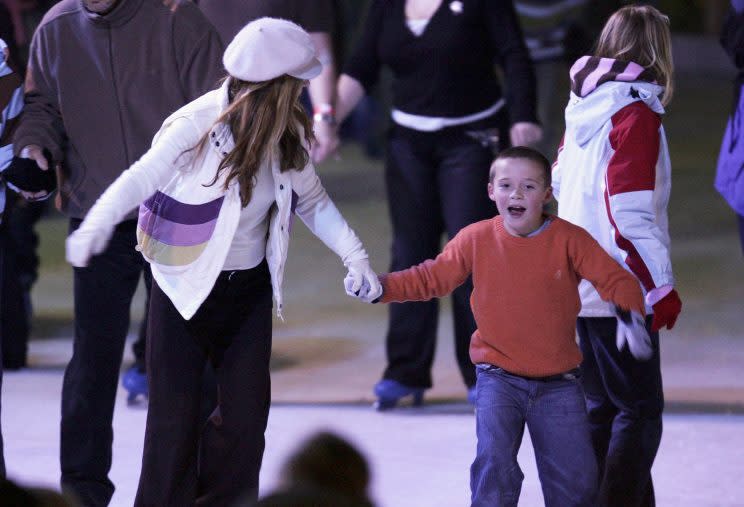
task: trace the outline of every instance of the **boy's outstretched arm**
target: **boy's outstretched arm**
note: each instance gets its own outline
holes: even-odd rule
[[[379,302],[392,302],[423,301],[447,295],[463,283],[472,272],[472,244],[466,228],[451,240],[434,260],[427,260],[420,264],[404,270],[381,275],[380,280],[383,287],[383,294]]]
[[[579,275],[593,284],[602,298],[613,303],[617,320],[616,343],[619,351],[627,345],[632,355],[638,360],[646,360],[653,356],[653,347],[645,325],[645,305],[642,291],[638,280],[613,259],[586,231],[581,228],[570,245],[574,268]]]
[[[570,253],[574,268],[579,275],[593,284],[602,299],[613,303],[623,310],[635,312],[641,315],[645,315],[645,306],[643,294],[638,280],[611,257],[590,234],[583,229],[577,227],[578,231],[569,243]]]

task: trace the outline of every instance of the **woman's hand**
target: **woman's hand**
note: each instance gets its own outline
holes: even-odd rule
[[[518,122],[513,124],[510,130],[510,140],[512,146],[533,146],[542,139],[542,127],[536,123],[526,122]]]
[[[340,142],[338,136],[337,127],[329,122],[325,121],[314,121],[314,128],[315,141],[311,148],[311,156],[313,163],[317,164],[322,162],[330,156],[336,154]]]
[[[362,259],[350,262],[348,266],[348,273],[344,281],[345,290],[348,295],[359,299],[364,302],[371,303],[378,299],[382,294],[382,287],[375,272],[371,268],[368,259]]]
[[[82,226],[71,234],[66,241],[66,259],[73,267],[85,267],[88,265],[90,258],[103,252],[108,244],[113,228],[106,231],[97,230],[93,228],[85,228],[85,221]]]

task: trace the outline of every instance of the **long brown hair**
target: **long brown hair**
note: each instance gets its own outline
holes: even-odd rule
[[[257,174],[265,158],[274,156],[273,149],[278,147],[279,167],[282,172],[292,169],[302,170],[308,163],[310,158],[302,138],[308,146],[314,140],[311,121],[299,101],[299,96],[305,81],[286,75],[268,81],[258,82],[242,81],[234,77],[228,77],[229,106],[214,123],[229,125],[234,141],[234,147],[222,160],[210,185],[214,185],[224,170],[228,172],[224,184],[225,190],[233,180],[237,179],[240,189],[241,203],[244,208],[250,201]],[[208,142],[209,130],[196,146],[197,152],[201,152]]]
[[[661,101],[666,106],[671,100],[674,91],[673,78],[673,62],[669,18],[654,7],[646,5],[630,5],[621,8],[612,15],[604,26],[595,51],[595,56],[635,62],[653,73],[660,85],[665,86]]]

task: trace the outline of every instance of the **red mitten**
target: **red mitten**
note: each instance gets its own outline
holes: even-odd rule
[[[672,329],[676,321],[678,316],[681,311],[682,303],[676,290],[672,291],[652,306],[653,310],[653,317],[651,329],[654,333],[666,326],[667,329]]]

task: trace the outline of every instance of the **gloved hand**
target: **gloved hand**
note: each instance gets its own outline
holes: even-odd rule
[[[44,149],[38,145],[32,144],[24,147],[19,154],[19,158],[32,160],[41,171],[48,171],[50,167],[49,161]],[[25,188],[18,187],[14,189],[25,199],[29,201],[38,201],[47,199],[52,193],[44,189],[36,190],[31,191]],[[56,179],[56,176],[52,174],[51,178]]]
[[[673,289],[667,295],[652,306],[653,310],[653,317],[651,329],[655,332],[666,326],[666,328],[671,330],[675,325],[677,318],[681,311],[682,303],[678,295],[677,291]]]
[[[348,273],[344,280],[344,285],[346,293],[350,296],[355,297],[365,302],[370,303],[379,298],[383,291],[376,274],[371,268],[367,259],[361,259],[348,263]]]
[[[618,350],[622,350],[627,342],[630,352],[635,358],[641,360],[648,360],[653,354],[653,350],[650,338],[645,326],[645,320],[643,316],[637,312],[633,311],[625,310],[615,305],[615,311],[617,320],[616,343]]]
[[[82,226],[69,236],[66,241],[66,259],[73,267],[86,267],[90,259],[93,255],[97,255],[104,251],[113,232],[112,228],[105,231],[98,230]]]

